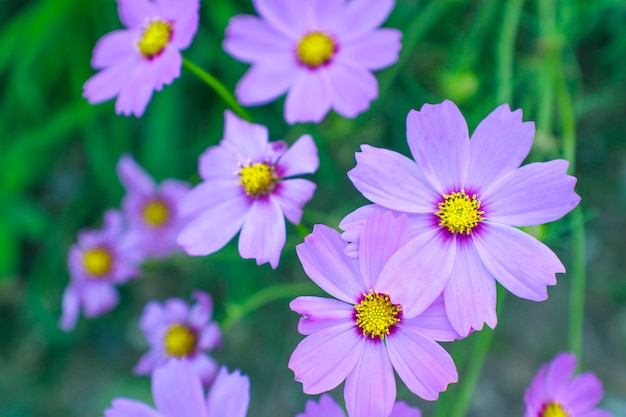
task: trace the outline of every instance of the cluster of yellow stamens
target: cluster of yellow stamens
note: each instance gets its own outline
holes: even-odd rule
[[[472,229],[477,226],[480,221],[485,220],[482,216],[485,212],[480,210],[481,202],[477,200],[475,194],[470,198],[463,189],[461,192],[455,192],[444,196],[444,201],[438,204],[439,210],[435,213],[440,219],[439,226],[446,227],[452,233],[459,233],[469,235]]]
[[[296,50],[297,56],[300,62],[309,67],[314,68],[326,64],[332,57],[336,50],[336,46],[332,38],[328,35],[322,32],[314,31],[303,36],[299,42]]]
[[[363,298],[361,302],[355,306],[356,314],[356,324],[361,329],[363,336],[369,336],[372,338],[379,337],[383,339],[390,334],[390,330],[392,326],[400,322],[399,315],[402,309],[400,305],[396,305],[392,304],[387,294],[379,294],[370,289],[370,293],[363,293]]]
[[[150,201],[144,206],[143,211],[143,216],[145,223],[151,227],[159,227],[163,225],[168,221],[170,214],[169,208],[165,202],[157,198]]]
[[[569,417],[568,415],[562,407],[561,405],[555,402],[554,402],[547,404],[543,410],[540,417]]]
[[[156,20],[149,23],[147,28],[145,30],[141,39],[138,43],[138,47],[141,53],[145,58],[150,59],[160,54],[169,43],[171,40],[173,27],[172,24],[160,20]]]
[[[91,249],[85,251],[83,255],[83,264],[85,269],[90,276],[94,278],[101,278],[110,272],[113,262],[113,255],[105,248],[100,247]]]
[[[240,177],[239,184],[243,186],[247,195],[254,196],[261,196],[269,194],[274,188],[279,179],[275,172],[274,166],[263,162],[242,166],[238,174]]]
[[[196,347],[198,337],[195,331],[184,325],[178,324],[172,324],[170,327],[164,337],[164,341],[166,353],[170,356],[182,357],[190,354],[194,352]]]

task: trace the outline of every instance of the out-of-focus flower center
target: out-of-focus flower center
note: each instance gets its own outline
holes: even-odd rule
[[[189,355],[195,351],[198,337],[195,331],[184,325],[178,324],[174,324],[170,326],[164,338],[164,341],[166,353],[170,356],[174,356],[181,357]]]
[[[171,39],[173,26],[169,23],[160,20],[156,20],[149,23],[147,28],[145,30],[141,39],[138,44],[138,47],[141,53],[145,58],[150,59],[160,54],[170,41]]]
[[[564,410],[561,405],[555,402],[554,402],[547,404],[541,413],[539,417],[569,417],[567,413]]]
[[[84,251],[83,260],[84,267],[88,274],[95,278],[99,278],[110,272],[113,261],[112,255],[109,250],[102,248],[95,248]]]
[[[165,224],[168,220],[170,216],[170,211],[168,205],[163,201],[157,198],[150,201],[144,206],[143,211],[143,218],[146,223],[151,227],[157,228]]]
[[[297,45],[297,56],[300,62],[309,67],[314,68],[328,63],[336,51],[336,46],[332,38],[323,32],[315,31],[304,35]]]
[[[370,289],[370,293],[363,293],[364,297],[360,303],[355,306],[356,314],[356,324],[361,329],[363,336],[369,336],[372,338],[379,337],[383,339],[390,334],[391,327],[400,322],[399,315],[402,309],[400,305],[396,305],[392,304],[387,294],[379,294]]]
[[[439,226],[445,227],[452,233],[459,233],[469,235],[472,229],[477,226],[480,221],[485,220],[482,216],[485,212],[480,210],[481,202],[477,200],[475,194],[470,198],[463,189],[461,192],[455,192],[444,196],[444,201],[438,204],[439,210],[435,213],[440,219]]]
[[[239,182],[243,187],[247,195],[254,196],[261,196],[269,194],[274,188],[279,179],[276,175],[275,172],[274,166],[264,163],[254,163],[246,166],[242,166],[240,172],[238,173],[240,177]]]

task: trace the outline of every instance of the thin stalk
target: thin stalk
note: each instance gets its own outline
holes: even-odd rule
[[[557,55],[560,51],[554,44],[556,31],[555,26],[556,17],[555,0],[537,0],[537,4],[539,16],[540,56],[543,60],[543,64],[538,73],[538,90],[540,93],[539,108],[537,116],[537,129],[549,135],[552,129],[552,123],[554,104],[554,78],[556,65],[558,64]]]
[[[575,209],[570,217],[572,229],[572,256],[570,301],[568,347],[570,351],[576,355],[580,364],[582,360],[583,348],[583,335],[585,300],[586,270],[586,241],[583,214],[580,206]],[[569,172],[572,176],[575,172],[576,150],[576,120],[571,96],[568,89],[562,62],[559,62],[556,77],[556,96],[562,141],[563,157],[570,162]]]
[[[227,106],[231,108],[237,115],[246,120],[251,122],[253,119],[237,101],[231,92],[217,79],[212,75],[183,56],[183,66],[193,73],[204,82],[220,96]]]
[[[524,0],[509,0],[504,7],[504,14],[497,46],[496,63],[497,95],[497,104],[510,103],[513,97],[513,73],[515,45],[521,13],[524,4]]]
[[[303,294],[316,292],[316,288],[310,283],[286,283],[266,287],[257,292],[240,304],[228,304],[226,307],[226,316],[222,322],[220,328],[225,332],[245,316],[272,302],[286,298],[294,298]]]

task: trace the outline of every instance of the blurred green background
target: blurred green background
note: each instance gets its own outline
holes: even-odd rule
[[[121,27],[114,0],[7,0],[0,2],[0,340],[0,416],[99,416],[115,396],[151,400],[148,377],[134,377],[130,370],[147,347],[137,326],[145,302],[175,296],[187,299],[195,287],[213,294],[217,319],[223,321],[255,293],[269,286],[282,283],[308,283],[293,249],[303,239],[293,225],[288,225],[288,239],[278,270],[239,258],[234,241],[219,253],[203,259],[181,255],[145,264],[143,278],[121,287],[121,303],[113,312],[94,320],[81,319],[75,332],[65,334],[57,328],[62,292],[67,283],[66,253],[80,229],[99,227],[105,209],[118,207],[124,192],[114,172],[117,158],[128,151],[158,180],[173,177],[197,183],[196,158],[206,147],[216,144],[222,136],[224,103],[192,74],[183,69],[181,78],[154,95],[142,119],[115,116],[113,102],[91,107],[81,96],[82,85],[94,72],[90,67],[91,50],[100,36]],[[399,0],[386,25],[404,31],[400,63],[378,74],[381,94],[368,111],[352,121],[331,114],[319,125],[286,126],[282,118],[283,100],[248,110],[256,121],[269,127],[271,139],[293,141],[303,133],[312,133],[320,150],[321,166],[314,178],[319,188],[304,212],[304,227],[323,222],[335,228],[343,216],[365,202],[346,177],[361,142],[407,152],[404,121],[409,110],[450,98],[460,106],[471,128],[503,101],[524,110],[524,120],[535,120],[538,130],[530,161],[574,155],[586,232],[587,277],[583,369],[597,372],[607,391],[603,405],[617,416],[626,416],[626,197],[626,2],[622,0],[474,0]],[[539,366],[567,347],[570,274],[564,274],[543,304],[506,297],[484,368],[470,401],[468,416],[522,416],[523,392]],[[234,322],[225,332],[223,348],[214,355],[231,369],[239,368],[252,378],[251,416],[292,416],[303,410],[306,397],[287,366],[289,356],[301,337],[296,331],[297,315],[288,310],[289,297],[273,301]],[[231,59],[221,48],[225,26],[234,14],[254,13],[249,0],[203,0],[199,32],[184,55],[216,76],[231,90],[248,66]],[[568,268],[582,257],[572,255],[572,216],[533,231],[557,252]],[[442,396],[443,405],[422,402],[399,385],[399,397],[431,414],[448,415],[459,391],[456,386]],[[458,364],[462,384],[473,361],[477,335],[447,346]],[[311,283],[309,295],[319,292]]]

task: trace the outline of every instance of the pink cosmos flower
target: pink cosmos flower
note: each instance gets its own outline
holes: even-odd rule
[[[314,173],[319,165],[317,149],[310,135],[303,135],[288,149],[284,141],[268,142],[268,132],[265,126],[248,123],[226,110],[224,138],[218,146],[209,147],[199,158],[199,171],[203,181],[184,198],[179,207],[183,215],[193,218],[179,235],[178,242],[189,255],[207,255],[221,249],[240,229],[239,252],[243,258],[255,258],[258,265],[269,262],[273,269],[277,267],[286,236],[284,216],[292,223],[298,224],[301,219],[303,206],[311,199],[316,186],[313,182],[291,176]]]
[[[129,228],[128,232],[139,244],[146,256],[164,257],[180,248],[176,242],[176,237],[187,221],[179,213],[177,207],[179,201],[187,194],[191,187],[185,182],[171,179],[165,180],[158,187],[152,178],[128,155],[124,155],[120,159],[117,166],[118,175],[127,192],[122,203],[124,213],[129,223]]]
[[[117,398],[112,401],[112,406],[104,411],[104,417],[246,417],[249,401],[250,383],[248,377],[240,374],[238,370],[229,374],[225,367],[221,368],[205,399],[201,382],[191,365],[184,359],[170,361],[164,366],[155,370],[152,379],[152,396],[157,410],[140,401],[124,398]]]
[[[561,352],[548,364],[542,365],[530,386],[526,390],[524,399],[526,407],[525,417],[613,417],[611,412],[595,408],[604,394],[601,381],[591,372],[582,373],[572,379],[572,375],[576,368],[577,362],[575,355],[567,352]]]
[[[81,308],[85,316],[91,318],[104,314],[116,306],[118,302],[118,295],[114,284],[122,283],[139,274],[137,266],[142,260],[141,254],[135,242],[125,232],[121,212],[114,210],[109,210],[104,217],[104,224],[101,230],[82,231],[78,236],[78,242],[71,247],[68,254],[68,266],[70,274],[70,282],[63,295],[62,308],[62,316],[59,322],[59,327],[66,331],[74,330]]]
[[[346,416],[344,411],[335,401],[331,396],[325,394],[320,397],[318,402],[311,400],[307,401],[305,411],[304,413],[297,414],[296,417],[344,417]],[[397,401],[394,405],[389,417],[421,417],[421,413],[419,409],[410,407],[405,403],[401,401]]]
[[[406,215],[396,219],[391,213],[382,214],[374,213],[365,223],[359,249],[359,259],[348,257],[344,252],[346,244],[335,230],[323,225],[315,225],[313,232],[296,249],[306,274],[326,292],[337,299],[308,296],[299,297],[291,302],[290,309],[302,315],[298,327],[299,332],[307,336],[295,349],[289,361],[289,368],[293,370],[297,381],[302,382],[304,393],[317,394],[333,389],[345,379],[344,399],[349,416],[387,417],[392,411],[396,395],[394,369],[412,392],[427,400],[435,400],[448,384],[457,381],[458,376],[452,357],[434,341],[452,341],[459,337],[448,321],[442,299],[438,299],[418,316],[405,315],[405,306],[398,303],[403,282],[397,279],[398,269],[389,268],[388,258],[410,240]]]
[[[154,90],[160,91],[164,85],[170,84],[174,79],[179,77],[182,60],[180,52],[189,46],[197,30],[198,18],[199,0],[118,0],[118,9],[120,18],[126,29],[116,30],[102,37],[95,46],[91,63],[93,68],[100,71],[89,79],[83,86],[83,95],[92,104],[103,102],[117,96],[115,107],[118,114],[142,116]]]
[[[284,114],[285,120],[291,124],[298,122],[320,122],[331,108],[343,116],[351,118],[366,110],[378,94],[378,83],[372,72],[389,66],[397,61],[400,48],[401,31],[393,29],[378,29],[393,9],[394,0],[309,0],[297,2],[289,0],[253,0],[254,5],[261,18],[250,15],[240,15],[232,18],[226,30],[224,49],[238,60],[253,64],[237,85],[235,93],[239,102],[245,105],[258,105],[270,102],[287,92]]]
[[[212,309],[212,301],[209,295],[200,291],[195,291],[191,297],[197,302],[191,307],[183,300],[175,298],[169,299],[162,304],[155,301],[148,303],[144,309],[140,322],[140,327],[151,348],[149,352],[143,356],[135,367],[134,372],[138,374],[149,374],[161,367],[173,358],[186,358],[205,386],[211,382],[217,370],[218,366],[215,360],[204,352],[217,348],[221,343],[221,335],[217,323],[211,321]]]
[[[522,111],[511,112],[507,104],[497,108],[480,123],[470,140],[466,123],[458,108],[450,100],[436,105],[425,104],[420,111],[411,111],[407,118],[408,143],[415,162],[395,152],[363,145],[356,155],[357,165],[348,174],[356,188],[367,198],[377,204],[361,208],[346,217],[340,224],[346,240],[356,241],[364,219],[372,213],[387,210],[408,214],[412,240],[392,257],[388,266],[402,272],[400,297],[395,301],[405,306],[405,314],[415,315],[421,312],[443,292],[447,314],[455,329],[462,335],[481,329],[485,321],[492,329],[496,324],[496,280],[518,297],[539,301],[547,299],[547,286],[556,284],[555,273],[562,273],[566,270],[557,257],[546,245],[521,231],[516,227],[536,225],[557,220],[573,209],[581,199],[573,190],[577,179],[567,175],[568,161],[558,160],[519,166],[530,151],[534,134],[534,123],[522,123]]]

